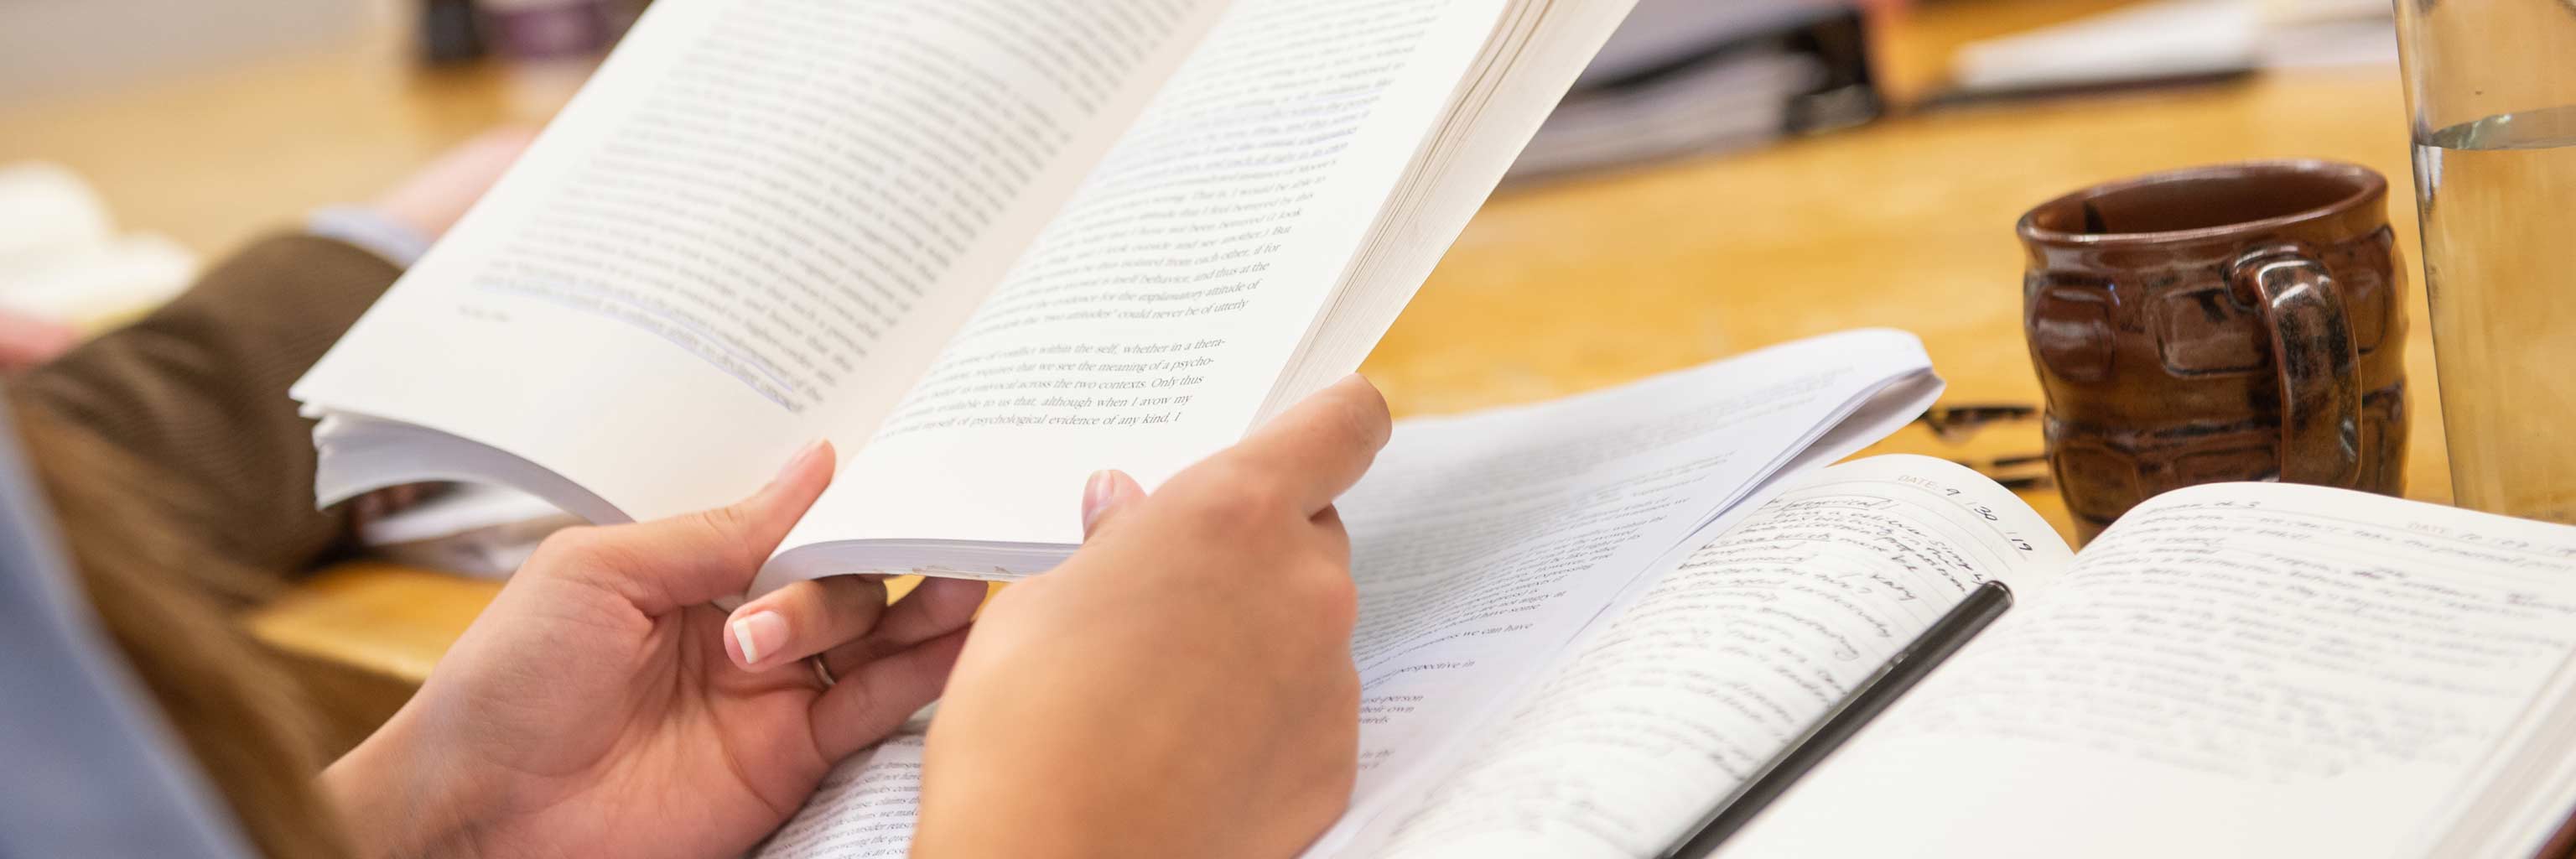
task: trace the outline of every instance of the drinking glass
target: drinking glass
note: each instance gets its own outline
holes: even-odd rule
[[[2576,524],[2576,0],[2394,0],[2409,105],[2425,273],[2455,499],[2461,507]]]

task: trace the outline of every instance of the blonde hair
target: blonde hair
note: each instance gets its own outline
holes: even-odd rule
[[[21,423],[33,461],[89,600],[109,633],[254,846],[275,859],[346,856],[336,816],[314,786],[322,761],[322,734],[301,685],[235,621],[232,609],[256,599],[273,587],[264,576],[186,539],[190,524],[158,504],[136,509],[138,501],[158,497],[150,472],[130,456],[91,437],[22,412]]]

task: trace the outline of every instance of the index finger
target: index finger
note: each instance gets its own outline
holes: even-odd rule
[[[1335,382],[1265,424],[1217,459],[1278,477],[1304,515],[1311,516],[1327,507],[1364,474],[1391,436],[1391,418],[1382,394],[1364,378],[1355,373]]]

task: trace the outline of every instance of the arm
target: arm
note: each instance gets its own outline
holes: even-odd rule
[[[306,236],[282,236],[262,241],[211,270],[195,287],[157,312],[29,371],[10,387],[14,408],[25,416],[93,437],[147,468],[154,499],[212,550],[265,570],[302,567],[346,531],[341,513],[314,511],[311,492],[314,462],[309,423],[299,416],[285,389],[400,273],[392,264],[343,243]]]
[[[143,319],[56,357],[43,353],[6,391],[22,421],[47,424],[50,436],[69,434],[128,460],[142,482],[132,501],[155,504],[195,549],[262,570],[299,570],[333,547],[349,529],[345,510],[314,511],[311,423],[300,416],[286,391],[399,276],[401,268],[367,248],[316,235],[288,234],[258,242],[208,271],[190,291]],[[506,130],[469,142],[363,208],[391,232],[426,240],[440,236],[507,167],[530,140],[525,130]],[[0,366],[9,366],[9,343],[51,344],[0,319]]]

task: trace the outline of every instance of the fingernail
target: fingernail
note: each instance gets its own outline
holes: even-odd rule
[[[733,621],[730,628],[746,665],[758,666],[763,656],[780,652],[787,643],[788,629],[783,617],[772,611],[760,611]]]
[[[1114,471],[1102,470],[1093,473],[1087,480],[1082,503],[1082,522],[1085,532],[1089,531],[1105,511],[1115,496],[1116,487]]]

